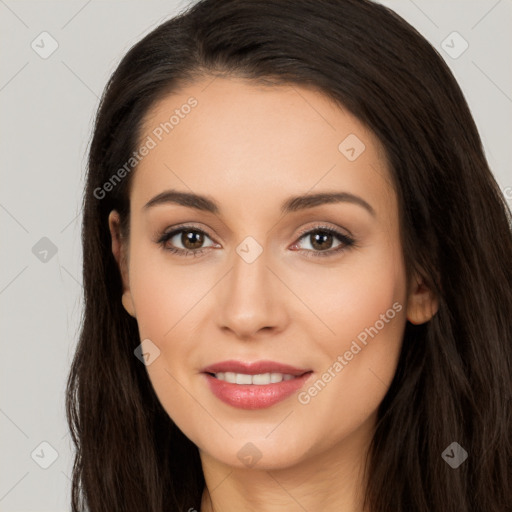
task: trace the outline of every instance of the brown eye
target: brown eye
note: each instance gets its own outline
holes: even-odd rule
[[[320,227],[302,233],[298,241],[294,244],[293,248],[300,250],[305,252],[306,256],[331,256],[351,247],[355,246],[355,240],[349,236],[331,228],[325,227]],[[308,244],[311,247],[303,247]]]
[[[198,231],[192,230],[183,230],[181,236],[180,240],[185,249],[193,250],[201,247],[204,242],[204,233]]]
[[[181,227],[162,234],[158,242],[164,250],[180,255],[198,255],[210,248],[215,247],[214,243],[204,246],[207,239],[213,242],[208,234],[197,228],[191,227]]]
[[[312,247],[320,251],[330,249],[333,243],[334,238],[332,234],[325,232],[318,231],[313,234],[309,235]]]

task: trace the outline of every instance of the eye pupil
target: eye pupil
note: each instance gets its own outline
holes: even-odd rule
[[[332,244],[332,241],[333,235],[329,233],[323,232],[318,232],[312,236],[313,241],[312,245],[315,249],[322,250],[329,249]],[[322,242],[324,242],[327,241],[331,242],[328,247],[322,246]]]
[[[201,247],[204,242],[204,237],[202,233],[195,231],[188,230],[190,231],[183,231],[182,234],[181,241],[184,247],[191,250],[196,249]],[[192,243],[192,246],[187,245],[189,242]]]

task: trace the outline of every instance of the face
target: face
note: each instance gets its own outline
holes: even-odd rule
[[[251,455],[261,468],[285,468],[348,445],[373,429],[377,410],[395,374],[406,319],[420,324],[432,314],[432,302],[420,282],[407,283],[400,239],[397,198],[379,141],[358,120],[317,91],[297,86],[262,87],[246,80],[210,77],[165,98],[146,115],[141,143],[149,148],[132,175],[129,241],[119,240],[117,212],[109,217],[114,252],[122,272],[125,289],[122,304],[135,317],[151,361],[146,368],[156,394],[170,417],[204,454],[228,466],[244,467]],[[257,384],[230,384],[203,373],[205,367],[228,360],[250,363],[261,360],[287,364],[309,374],[265,385],[266,395]],[[204,196],[207,200],[193,201],[168,191]]]

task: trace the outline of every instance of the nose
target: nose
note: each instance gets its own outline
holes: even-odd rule
[[[235,252],[233,256],[233,263],[232,267],[219,286],[216,299],[217,311],[217,324],[221,330],[229,331],[241,339],[253,339],[264,333],[278,333],[285,329],[289,319],[285,305],[287,296],[285,287],[277,276],[269,256],[269,251],[264,251],[253,261],[249,263]]]

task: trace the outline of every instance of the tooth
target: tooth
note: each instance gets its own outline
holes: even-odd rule
[[[252,375],[246,374],[236,374],[236,383],[239,384],[251,384],[252,382]]]
[[[233,372],[225,372],[225,380],[230,383],[236,383],[236,374]]]
[[[249,374],[241,374],[233,372],[219,372],[214,375],[217,379],[225,381],[229,383],[234,383],[242,385],[267,385],[273,383],[278,383],[296,378],[292,375],[277,373],[270,373],[253,375]]]
[[[271,382],[270,377],[270,373],[265,373],[267,374],[263,374],[253,375],[252,380],[253,384],[261,385],[270,384]]]

